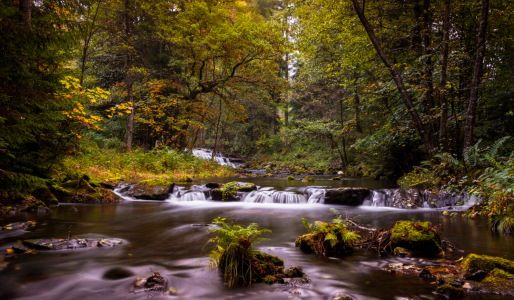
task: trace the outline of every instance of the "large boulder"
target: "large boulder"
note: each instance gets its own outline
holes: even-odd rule
[[[152,200],[164,200],[168,198],[170,193],[172,193],[176,184],[163,179],[151,179],[149,180],[144,180],[139,183],[133,187],[128,193],[128,195],[137,199]]]
[[[440,238],[437,229],[429,222],[398,221],[395,225],[391,232],[391,245],[392,249],[399,247],[404,248],[410,251],[431,255],[439,254],[442,251]]]
[[[470,277],[480,271],[487,273],[491,272],[495,269],[499,269],[511,274],[514,274],[514,262],[500,257],[495,257],[484,255],[478,255],[472,253],[465,257],[461,262],[461,267],[464,272],[466,277]]]
[[[64,183],[59,186],[54,184],[51,188],[52,192],[57,198],[61,203],[94,203],[113,202],[117,202],[123,200],[119,196],[112,191],[111,190],[99,187],[94,187],[89,184],[89,182],[84,179],[77,180],[71,180]]]
[[[237,192],[250,192],[256,190],[257,188],[254,183],[238,182],[230,182],[217,189],[213,189],[211,194],[212,200],[221,201],[236,201],[240,200],[239,195],[238,197]]]
[[[370,195],[371,191],[366,188],[339,188],[335,189],[326,189],[324,204],[331,204],[350,205],[355,206],[362,205],[365,199]]]

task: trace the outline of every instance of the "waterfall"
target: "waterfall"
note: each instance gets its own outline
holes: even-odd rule
[[[309,188],[304,191],[304,192],[307,196],[308,200],[306,201],[309,203],[324,203],[325,193],[326,195],[326,190],[324,189],[317,189]]]
[[[244,197],[242,202],[265,203],[273,203],[292,204],[296,204],[307,203],[306,198],[304,195],[292,192],[274,191],[269,191],[263,190],[265,191],[255,191],[251,192]]]
[[[226,165],[235,168],[239,167],[242,163],[232,162],[231,159],[222,153],[218,152],[214,154],[214,159],[218,164],[222,165]],[[192,150],[192,155],[199,158],[207,160],[210,160],[212,157],[212,150],[208,149],[197,148]]]

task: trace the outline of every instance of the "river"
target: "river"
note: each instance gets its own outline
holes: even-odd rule
[[[421,265],[438,263],[439,258],[414,257],[404,258],[390,256],[382,257],[375,253],[358,251],[345,257],[326,257],[303,253],[294,246],[294,238],[307,232],[300,219],[329,221],[333,217],[329,209],[333,207],[357,220],[361,224],[373,227],[391,227],[400,219],[428,221],[443,224],[445,237],[465,250],[446,258],[456,259],[471,253],[494,255],[514,260],[514,241],[512,237],[491,234],[484,219],[470,219],[443,217],[440,210],[426,208],[407,210],[367,205],[355,207],[314,203],[298,203],[292,204],[243,202],[217,202],[205,200],[200,195],[198,199],[177,197],[164,201],[133,201],[129,199],[118,204],[74,205],[79,212],[71,212],[69,204],[62,204],[51,213],[41,215],[31,213],[0,219],[0,225],[23,220],[37,220],[36,227],[28,231],[0,230],[0,251],[3,253],[20,239],[60,237],[65,238],[69,231],[76,237],[101,237],[122,239],[122,245],[114,248],[98,248],[68,251],[44,251],[4,258],[0,263],[0,299],[96,299],[146,299],[148,295],[130,293],[132,283],[138,277],[149,277],[153,271],[159,271],[178,292],[175,296],[152,296],[158,299],[330,299],[336,292],[345,292],[357,299],[407,299],[417,296],[423,299],[446,299],[433,293],[435,286],[428,280],[413,276],[390,274],[380,269],[388,264],[398,262]],[[262,283],[243,288],[226,288],[216,270],[207,268],[209,245],[204,246],[212,236],[207,227],[193,225],[208,224],[218,216],[239,224],[257,223],[273,232],[264,236],[272,240],[255,245],[257,249],[276,255],[284,260],[286,266],[300,265],[312,282],[307,286],[269,285]],[[323,188],[343,186],[366,187],[373,189],[391,189],[396,187],[393,181],[354,180],[332,181],[317,176],[318,181],[311,183],[270,178],[250,178],[237,180],[256,183],[262,191],[278,191],[295,194],[309,186]],[[465,299],[514,299],[510,297],[478,294],[471,294]],[[130,274],[123,276],[106,276],[107,271],[121,267]],[[229,182],[235,178],[202,180],[206,182]],[[185,193],[193,186],[189,184],[176,189]],[[196,180],[193,185],[203,184]]]

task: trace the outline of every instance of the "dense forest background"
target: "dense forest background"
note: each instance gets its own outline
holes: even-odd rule
[[[78,157],[85,152],[115,155],[136,151],[145,152],[165,149],[180,152],[199,147],[243,155],[256,166],[270,163],[309,168],[320,172],[344,170],[349,174],[398,177],[427,159],[443,154],[457,161],[469,157],[469,149],[486,149],[511,133],[514,122],[514,21],[514,1],[354,0],[239,1],[83,0],[1,0],[0,8],[0,169],[47,177],[69,157]],[[510,153],[514,144],[505,138],[500,154]]]

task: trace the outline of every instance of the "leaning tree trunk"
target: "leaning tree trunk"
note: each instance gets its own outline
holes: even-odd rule
[[[448,109],[447,105],[448,105],[446,89],[447,75],[448,56],[449,50],[449,26],[450,4],[451,0],[445,0],[443,27],[444,32],[443,39],[442,51],[441,72],[440,80],[439,85],[439,97],[441,104],[440,127],[439,138],[441,145],[443,151],[446,151],[448,147],[446,125],[447,127]]]
[[[433,155],[435,152],[430,139],[424,127],[421,119],[404,84],[403,80],[400,73],[389,59],[382,48],[382,45],[375,35],[374,30],[368,21],[360,7],[358,0],[352,0],[356,12],[370,39],[379,56],[390,72],[403,100],[411,115],[412,120],[415,124],[417,130],[420,135],[424,145],[430,155]]]
[[[465,149],[471,146],[473,141],[473,132],[475,115],[478,98],[478,94],[482,73],[486,47],[486,35],[488,19],[489,5],[489,0],[482,0],[481,19],[478,32],[478,44],[475,65],[469,101],[465,126],[464,141],[463,147]]]

